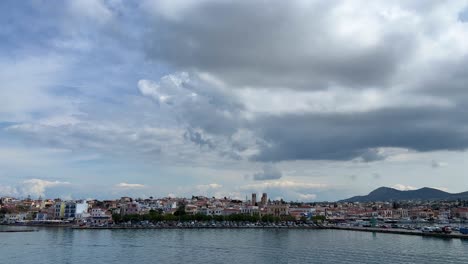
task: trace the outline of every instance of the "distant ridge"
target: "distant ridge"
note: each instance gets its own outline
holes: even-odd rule
[[[456,193],[454,194],[442,191],[437,189],[425,187],[420,189],[415,190],[401,191],[393,188],[385,187],[380,187],[367,195],[361,196],[356,196],[346,199],[339,201],[342,202],[358,202],[389,201],[416,200],[458,200],[456,199],[468,200],[468,192]]]

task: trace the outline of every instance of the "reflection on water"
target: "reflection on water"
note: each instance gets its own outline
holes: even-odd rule
[[[0,263],[82,263],[86,262],[99,263],[180,263],[184,262],[199,263],[315,263],[323,262],[334,263],[467,263],[468,255],[468,241],[456,239],[442,239],[426,237],[333,230],[263,230],[259,229],[223,230],[76,230],[61,228],[47,228],[33,233],[0,233]]]

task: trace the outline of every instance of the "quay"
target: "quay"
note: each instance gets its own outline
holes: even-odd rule
[[[133,229],[293,229],[297,230],[304,229],[312,230],[310,229],[331,230],[341,230],[367,232],[377,233],[396,234],[419,236],[428,237],[433,237],[451,239],[468,239],[468,235],[457,233],[449,233],[451,234],[428,232],[422,232],[418,230],[412,230],[376,228],[352,227],[326,226],[256,226],[233,226],[229,227],[211,226],[166,226],[144,227],[121,226],[103,227],[93,226],[95,227],[81,227],[75,226],[71,229],[88,230],[100,230]]]
[[[165,226],[143,227],[121,226],[102,227],[96,226],[87,226],[81,227],[77,226],[73,226],[72,229],[85,230],[94,230],[112,229],[110,230],[117,229],[323,229],[325,228],[313,227],[287,226],[232,226],[228,227],[224,226],[171,226]]]

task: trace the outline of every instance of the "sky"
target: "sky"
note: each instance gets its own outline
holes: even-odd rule
[[[383,185],[403,190],[431,187],[451,192],[468,191],[468,87],[468,1],[397,0],[393,1],[336,0],[322,1],[278,1],[172,0],[150,1],[96,0],[62,1],[28,0],[24,1],[0,0],[0,195],[75,199],[84,198],[153,197],[201,195],[242,199],[254,192],[267,192],[270,198],[292,201],[332,201],[367,193]]]

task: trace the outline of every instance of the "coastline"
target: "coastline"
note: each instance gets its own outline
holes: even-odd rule
[[[457,233],[453,233],[447,234],[443,233],[425,232],[411,230],[383,228],[353,227],[325,226],[246,226],[168,226],[93,226],[78,226],[68,225],[32,224],[26,225],[2,225],[4,226],[19,227],[17,226],[34,227],[63,228],[77,230],[157,230],[194,229],[198,230],[203,229],[249,229],[265,229],[276,230],[280,229],[305,230],[340,230],[361,232],[365,232],[389,234],[396,234],[439,238],[450,239],[468,239],[468,235]],[[31,230],[0,230],[0,232],[33,232],[38,230]]]

